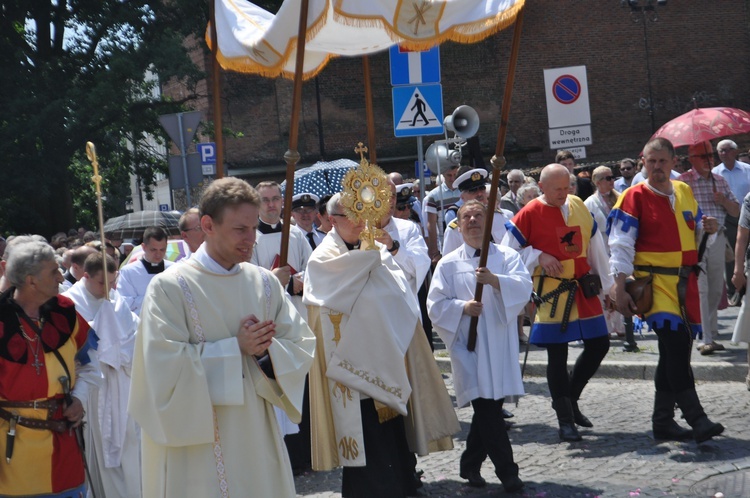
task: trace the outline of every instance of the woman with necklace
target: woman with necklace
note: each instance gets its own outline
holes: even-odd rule
[[[83,456],[74,430],[82,423],[84,413],[82,401],[86,396],[85,383],[76,383],[77,373],[75,355],[85,345],[89,328],[68,298],[58,296],[58,287],[62,280],[51,246],[35,239],[14,245],[6,263],[5,276],[12,286],[0,295],[0,418],[0,457],[5,454],[5,461],[0,460],[0,496],[82,497],[86,494]]]

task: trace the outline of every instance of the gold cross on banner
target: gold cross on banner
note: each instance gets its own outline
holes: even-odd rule
[[[427,0],[422,0],[421,6],[417,7],[417,3],[415,1],[412,5],[416,14],[406,22],[409,24],[414,24],[413,34],[418,35],[419,25],[424,23],[425,27],[427,23],[424,16],[425,14],[431,7]]]

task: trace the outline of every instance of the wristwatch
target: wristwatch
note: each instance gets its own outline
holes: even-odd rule
[[[391,248],[387,249],[389,253],[390,252],[392,254],[398,251],[400,244],[398,240],[393,240],[393,242]]]

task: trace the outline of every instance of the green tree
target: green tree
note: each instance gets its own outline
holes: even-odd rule
[[[166,168],[164,159],[153,155],[153,137],[160,141],[164,136],[157,119],[159,115],[182,110],[196,97],[194,84],[204,76],[190,60],[186,40],[197,40],[200,47],[206,47],[202,40],[208,16],[207,0],[170,0],[156,1],[134,0],[0,0],[0,159],[0,232],[51,234],[84,223],[90,227],[95,226],[96,201],[91,177],[92,172],[84,152],[86,141],[92,141],[97,146],[104,193],[107,199],[105,217],[122,213],[128,193],[128,174],[133,171],[148,183],[157,171]],[[156,87],[172,77],[184,82],[188,91],[182,100],[167,100],[157,95]],[[145,77],[150,70],[158,79]]]

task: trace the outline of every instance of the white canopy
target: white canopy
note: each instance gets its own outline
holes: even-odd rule
[[[476,42],[510,25],[526,0],[309,0],[303,76],[306,80],[321,71],[333,56],[359,56],[382,51],[397,43],[411,50],[426,49],[447,40],[466,43]],[[270,77],[294,77],[300,6],[302,0],[285,0],[277,14],[273,14],[245,0],[215,0],[218,43],[218,60],[223,68],[241,72],[255,73]],[[207,29],[207,43],[211,45],[210,33]]]

